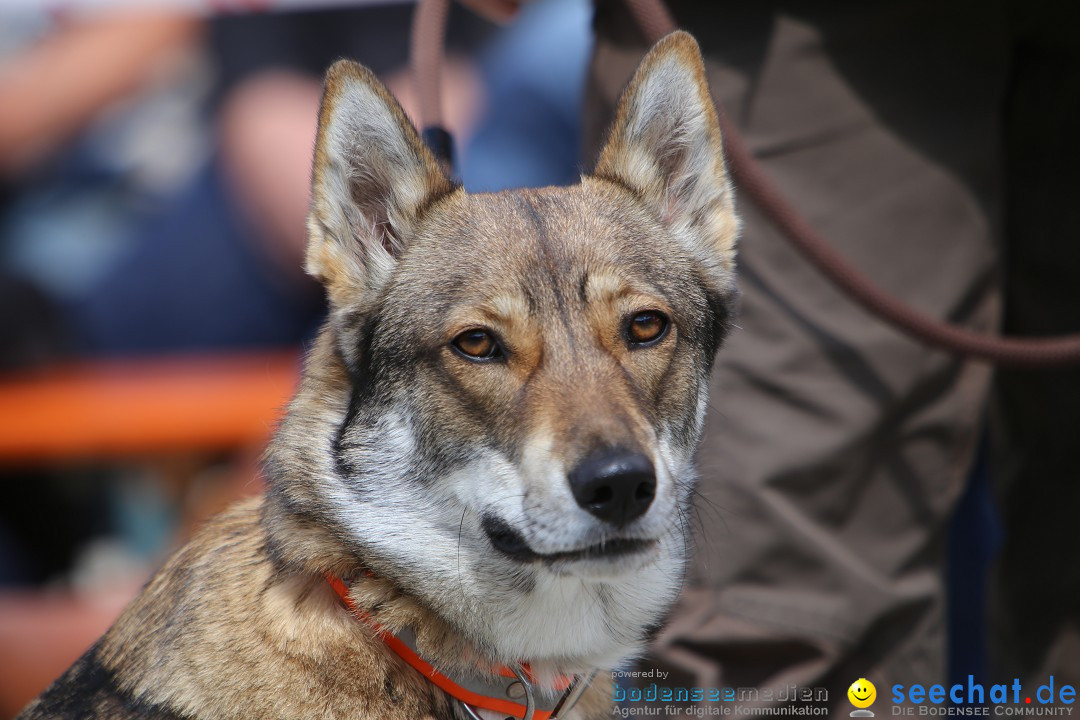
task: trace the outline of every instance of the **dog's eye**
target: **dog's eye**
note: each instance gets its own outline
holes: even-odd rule
[[[669,325],[669,319],[661,312],[651,310],[637,313],[629,319],[626,329],[626,335],[631,345],[646,346],[656,343],[665,335]]]
[[[493,360],[503,356],[502,350],[497,340],[488,331],[481,329],[471,329],[461,333],[452,340],[452,346],[460,353],[470,359],[479,360]]]

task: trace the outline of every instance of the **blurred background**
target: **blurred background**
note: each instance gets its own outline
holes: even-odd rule
[[[214,0],[117,5],[75,1],[0,5],[0,483],[0,718],[13,716],[101,635],[157,565],[205,518],[236,498],[261,491],[259,455],[297,379],[300,356],[326,309],[321,289],[302,272],[311,160],[322,71],[337,57],[353,58],[377,72],[415,118],[415,90],[406,67],[412,3],[401,1]],[[469,191],[573,183],[584,169],[583,100],[595,7],[617,27],[611,0],[530,0],[510,23],[497,25],[455,4],[450,20],[443,95],[461,180]],[[951,678],[985,669],[984,609],[988,566],[1001,544],[999,512],[989,498],[989,440],[977,454],[964,493],[948,511],[948,635]],[[1044,174],[1045,159],[1059,156],[1050,136],[1023,109],[1048,97],[1072,98],[1050,117],[1062,125],[1077,113],[1080,81],[1069,75],[1073,93],[1060,91],[1061,53],[1078,69],[1074,24],[1055,23],[1054,54],[1041,39],[1026,56],[1026,80],[1011,89],[1012,146],[1040,151],[1008,157],[1017,185],[1030,184],[1029,205],[1009,219],[1043,217],[1050,201],[1074,203],[1080,181],[1063,172]],[[1042,496],[1012,506],[1014,526],[1042,530],[1045,512],[1064,517],[1076,507],[1077,471],[1050,462]],[[1055,608],[1075,600],[1077,533],[1036,538],[1046,554],[1016,554],[1013,566],[1061,567],[1066,580],[1054,586]],[[1037,457],[1043,437],[1061,459],[1076,425],[1048,420],[1013,435],[1018,457]],[[1041,374],[1009,396],[1038,414],[1050,397],[1076,411],[1057,382],[1077,376]],[[1026,265],[1015,276],[1041,291],[1040,272],[1079,267],[1078,247],[1059,240],[1055,252]],[[1060,326],[1037,327],[1041,333],[1076,327],[1077,285],[1057,282]],[[703,28],[713,26],[710,3],[680,3],[683,12]],[[749,37],[774,20],[770,14],[724,30]],[[1080,630],[1059,659],[1080,671]],[[469,2],[497,9],[501,0]],[[755,389],[781,396],[779,385]],[[1013,267],[1027,262],[1014,250]]]
[[[302,272],[311,160],[322,72],[335,58],[350,57],[376,70],[412,114],[415,102],[407,62],[410,2],[272,4],[209,2],[203,7],[153,10],[96,3],[6,5],[0,12],[0,477],[5,489],[0,518],[0,717],[11,717],[79,655],[106,628],[155,567],[202,519],[241,495],[259,492],[258,456],[296,380],[300,353],[321,322],[325,306],[321,288]],[[580,99],[590,38],[588,0],[544,0],[528,7],[513,24],[501,28],[458,6],[451,15],[444,75],[447,122],[456,138],[460,177],[470,190],[575,182],[579,174]]]

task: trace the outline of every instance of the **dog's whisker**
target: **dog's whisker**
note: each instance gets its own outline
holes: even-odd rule
[[[459,525],[457,543],[457,561],[456,566],[459,592],[462,598],[465,599],[465,592],[463,575],[461,571],[461,549],[462,535],[464,527],[464,523],[468,508],[466,507],[462,512],[461,518]]]

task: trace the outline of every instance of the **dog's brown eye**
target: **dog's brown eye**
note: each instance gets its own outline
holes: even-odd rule
[[[636,314],[629,321],[626,332],[630,342],[635,345],[646,345],[656,342],[664,336],[669,324],[667,317],[658,311],[644,311]]]
[[[488,331],[480,329],[473,329],[462,332],[453,339],[452,346],[462,354],[471,359],[480,360],[491,360],[502,356],[502,350],[497,340]]]

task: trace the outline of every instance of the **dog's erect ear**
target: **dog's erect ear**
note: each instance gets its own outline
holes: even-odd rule
[[[729,179],[724,164],[720,129],[697,43],[689,34],[679,31],[666,36],[646,55],[620,101],[610,136],[600,155],[595,174],[628,187],[641,198],[701,262],[715,290],[724,291],[731,289],[738,226]]]
[[[344,59],[328,69],[320,114],[313,173],[313,205],[309,220],[308,272],[323,282],[336,309],[363,308],[387,280],[407,242],[420,211],[434,199],[454,189],[452,182],[444,175],[396,100],[370,70]]]

